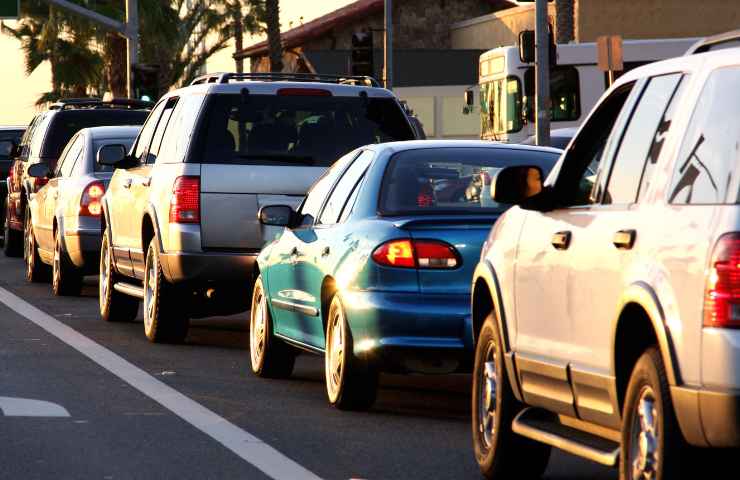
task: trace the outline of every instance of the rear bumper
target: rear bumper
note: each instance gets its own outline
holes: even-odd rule
[[[383,371],[398,372],[448,373],[471,370],[473,345],[469,295],[453,295],[377,292],[364,291],[343,293],[343,303],[352,334],[355,355],[377,366]]]
[[[740,390],[728,391],[717,391],[705,389],[696,389],[681,387],[673,387],[671,391],[675,410],[681,429],[686,440],[694,446],[726,448],[724,447],[740,447]]]
[[[98,228],[89,228],[73,230],[65,230],[64,235],[64,244],[70,261],[78,268],[89,274],[97,273],[99,268],[99,258],[102,236],[99,225]]]
[[[251,282],[258,253],[226,252],[201,252],[197,253],[183,252],[167,252],[160,255],[164,275],[169,282],[174,283],[197,281],[205,283],[210,282]]]

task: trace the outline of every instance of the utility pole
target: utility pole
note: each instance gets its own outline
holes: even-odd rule
[[[385,88],[392,90],[393,84],[393,77],[392,73],[393,59],[392,14],[392,0],[385,0],[384,4],[385,16],[384,52],[384,82]]]
[[[535,10],[536,16],[535,34],[536,40],[536,145],[550,146],[550,81],[549,48],[548,0],[536,0]]]
[[[123,23],[105,16],[66,0],[44,0],[49,3],[90,20],[104,28],[120,35],[127,40],[127,92],[129,98],[134,98],[134,89],[133,66],[137,63],[138,43],[138,0],[126,0],[126,22]]]

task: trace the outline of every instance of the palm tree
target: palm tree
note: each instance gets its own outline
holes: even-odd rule
[[[265,0],[265,19],[271,71],[276,72],[282,72],[283,68],[282,55],[282,47],[280,31],[279,8],[279,0]]]
[[[556,21],[557,43],[567,43],[575,39],[575,17],[574,19],[575,9],[574,4],[575,0],[556,0]]]

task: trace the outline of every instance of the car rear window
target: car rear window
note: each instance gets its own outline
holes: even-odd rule
[[[345,97],[317,94],[265,95],[218,94],[211,96],[205,117],[206,126],[201,157],[194,160],[204,163],[245,164],[267,164],[327,166],[346,153],[367,144],[414,139],[414,134],[403,111],[394,98]]]
[[[490,182],[496,172],[507,166],[518,165],[536,165],[543,170],[543,180],[558,159],[558,154],[550,151],[506,148],[456,147],[452,148],[430,148],[404,151],[395,154],[391,159],[385,173],[381,190],[380,210],[383,215],[458,213],[501,213],[510,206],[494,202],[490,196]]]
[[[67,143],[80,129],[99,126],[142,125],[146,119],[149,112],[145,110],[84,110],[59,112],[52,120],[46,133],[40,155],[42,157],[58,158]]]

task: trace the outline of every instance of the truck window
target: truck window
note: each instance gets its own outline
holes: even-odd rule
[[[516,76],[507,77],[482,83],[480,96],[481,110],[481,122],[482,134],[484,138],[494,138],[498,135],[520,131],[523,127],[521,111],[522,107],[522,98],[520,81]]]

